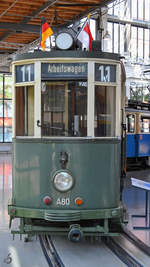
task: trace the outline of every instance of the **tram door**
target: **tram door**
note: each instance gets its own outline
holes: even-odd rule
[[[41,105],[42,111],[42,136],[87,136],[87,83],[80,81],[69,81],[65,82],[63,81],[61,82],[46,82],[43,87],[42,92],[42,101]]]

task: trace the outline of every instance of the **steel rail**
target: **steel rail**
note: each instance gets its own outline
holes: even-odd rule
[[[113,254],[117,256],[119,260],[120,260],[125,264],[130,267],[132,266],[137,267],[141,267],[150,266],[148,265],[147,265],[149,261],[149,253],[148,249],[145,249],[145,246],[141,245],[141,241],[140,243],[139,240],[135,238],[127,232],[125,232],[116,237],[108,237],[102,238],[102,240],[107,247],[113,252]],[[50,235],[40,235],[39,237],[42,249],[45,256],[50,267],[65,267],[64,263],[63,262],[58,253],[57,249],[54,244],[52,240]]]
[[[134,232],[132,232],[126,228],[124,228],[124,232],[123,232],[127,237],[132,242],[135,244],[136,244],[136,246],[142,250],[146,255],[150,256],[150,246],[149,246],[143,242],[136,236],[132,233]]]
[[[104,242],[113,253],[116,254],[117,257],[124,263],[128,266],[131,267],[129,266],[140,267],[145,267],[139,263],[136,259],[129,254],[128,255],[127,251],[116,242],[115,242],[113,238],[108,238],[108,239],[104,241]]]
[[[42,249],[48,264],[51,267],[65,267],[55,247],[51,239],[50,235],[39,235],[39,238]]]
[[[111,237],[105,238],[103,239],[104,243],[108,246],[108,248],[112,250],[113,253],[117,255],[120,259],[123,262],[128,266],[143,267],[148,266],[144,264],[148,264],[149,260],[149,253],[147,253],[147,251],[144,246],[142,246],[140,242],[127,234],[128,233],[123,233],[121,234],[117,238]]]

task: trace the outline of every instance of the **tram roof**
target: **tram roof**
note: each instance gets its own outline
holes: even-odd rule
[[[31,43],[35,41],[40,37],[40,33],[41,17],[45,17],[47,22],[53,27],[57,28],[64,27],[70,24],[74,21],[78,21],[89,13],[114,1],[110,0],[73,0],[69,1],[57,0],[36,0],[32,1],[28,0],[3,0],[0,4],[0,54],[13,53],[20,49],[26,45]]]
[[[35,51],[32,53],[27,53],[14,55],[13,60],[14,61],[30,60],[39,59],[43,59],[44,62],[44,59],[53,58],[62,58],[60,57],[67,58],[67,59],[71,57],[73,62],[73,58],[85,58],[86,60],[91,58],[100,59],[100,58],[104,60],[105,59],[113,60],[118,61],[120,60],[120,55],[118,54],[110,53],[99,51],[94,51],[90,52],[86,51],[60,51],[56,50],[56,51],[45,52],[41,51]]]

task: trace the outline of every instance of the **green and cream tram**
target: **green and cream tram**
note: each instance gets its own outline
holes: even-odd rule
[[[120,230],[125,217],[121,197],[121,161],[122,113],[122,75],[119,55],[100,52],[74,51],[53,51],[47,52],[37,51],[16,56],[12,64],[12,71],[14,84],[13,99],[13,180],[12,201],[9,205],[8,210],[10,217],[10,222],[16,218],[20,218],[20,227],[17,231],[12,229],[12,233],[27,234],[47,233],[61,235],[68,235],[70,240],[79,241],[82,236],[91,236],[116,235]]]

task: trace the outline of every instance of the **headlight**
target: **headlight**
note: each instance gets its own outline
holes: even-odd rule
[[[64,192],[70,190],[73,184],[73,177],[68,173],[63,171],[58,173],[54,176],[54,182],[55,188],[59,191]]]

